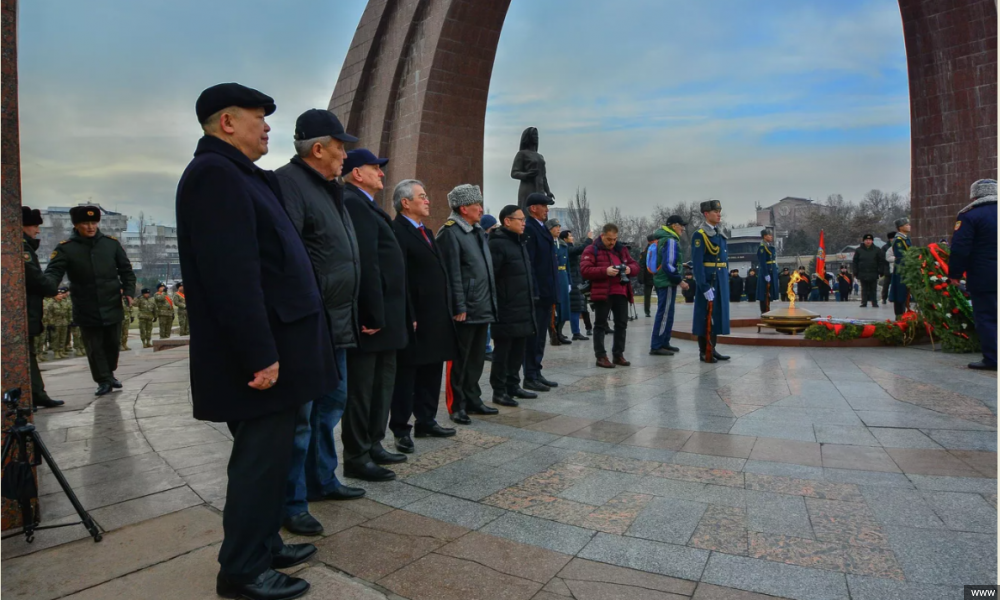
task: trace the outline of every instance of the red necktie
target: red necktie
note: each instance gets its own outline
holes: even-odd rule
[[[421,225],[419,229],[429,246],[432,246],[430,239],[427,234],[426,231],[425,227]]]

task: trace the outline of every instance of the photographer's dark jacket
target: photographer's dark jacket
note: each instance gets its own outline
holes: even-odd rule
[[[56,296],[59,281],[52,278],[48,278],[43,275],[36,252],[39,245],[39,240],[30,238],[23,234],[23,257],[25,261],[25,285],[27,296],[27,308],[29,332],[30,337],[43,333],[43,298]]]
[[[122,245],[116,238],[104,235],[99,229],[93,238],[81,237],[75,229],[68,239],[59,243],[51,255],[45,274],[57,284],[67,274],[72,288],[73,318],[76,325],[86,327],[99,327],[121,323],[124,316],[122,305],[122,290],[129,296],[135,293],[136,279],[130,262]]]
[[[497,304],[491,255],[486,237],[478,224],[472,226],[459,215],[453,213],[437,233],[438,248],[449,278],[452,314],[459,315],[466,312],[466,320],[457,324],[487,324],[495,321]]]
[[[606,248],[602,238],[598,237],[584,251],[581,258],[580,268],[583,278],[592,281],[591,294],[591,300],[595,302],[606,300],[613,295],[624,295],[628,297],[629,301],[633,302],[633,293],[631,284],[622,284],[620,274],[608,275],[607,270],[608,266],[627,265],[632,275],[638,274],[638,265],[626,248],[621,242],[617,242],[612,250]]]

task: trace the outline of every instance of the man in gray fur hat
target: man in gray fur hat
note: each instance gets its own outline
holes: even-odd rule
[[[461,184],[448,193],[448,202],[453,212],[438,232],[436,239],[449,282],[451,307],[456,323],[458,350],[457,358],[447,364],[446,387],[446,400],[451,420],[462,425],[471,423],[468,413],[489,415],[498,413],[497,409],[486,406],[483,402],[479,380],[483,370],[489,323],[496,321],[497,307],[491,253],[480,223],[484,213],[482,193],[478,185]]]

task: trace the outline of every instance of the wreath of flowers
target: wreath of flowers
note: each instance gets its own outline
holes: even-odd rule
[[[875,338],[887,345],[908,345],[922,335],[925,328],[919,314],[913,311],[909,311],[898,321],[892,321],[888,320],[880,322],[844,319],[836,319],[829,317],[815,320],[813,324],[804,331],[804,338],[819,341],[847,341],[862,338]]]
[[[924,320],[927,332],[936,341],[941,341],[943,350],[947,352],[965,353],[980,352],[979,338],[976,334],[972,309],[962,274],[950,274],[948,266],[950,251],[946,244],[933,243],[925,247],[912,247],[907,251],[902,269],[902,279],[908,287],[911,296]],[[961,281],[958,286],[951,282],[952,277]]]

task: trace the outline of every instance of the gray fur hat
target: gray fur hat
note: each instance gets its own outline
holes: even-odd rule
[[[550,230],[553,228],[558,226],[561,227],[561,224],[558,219],[552,218],[553,219],[548,219],[545,223],[545,227]]]
[[[894,221],[894,224],[897,229],[897,230],[903,226],[904,226],[910,223],[909,219],[905,217],[903,217]]]
[[[457,209],[462,206],[467,206],[475,204],[483,204],[484,200],[481,192],[481,188],[477,185],[465,184],[461,184],[449,192],[447,196],[449,205],[453,209]]]
[[[996,200],[997,194],[997,181],[992,179],[982,179],[975,182],[971,185],[970,195],[970,199],[975,200],[990,197]]]

